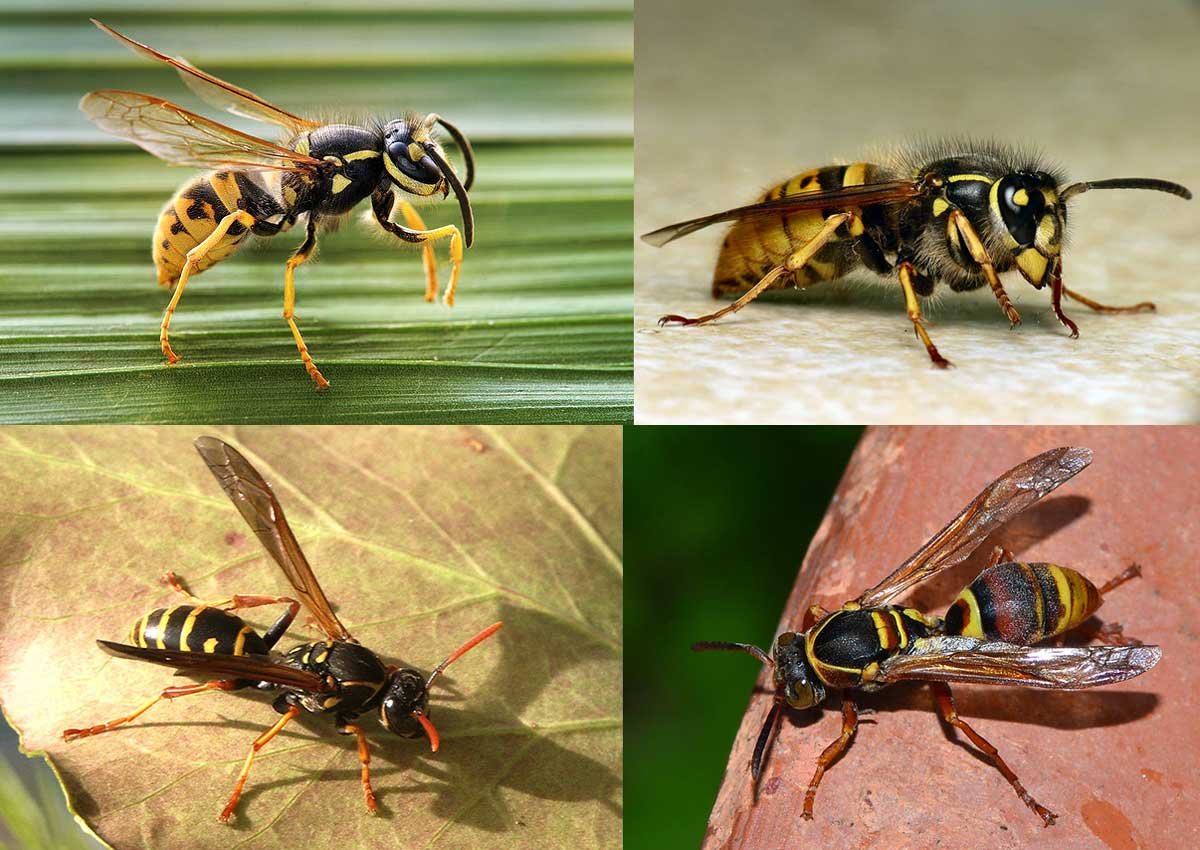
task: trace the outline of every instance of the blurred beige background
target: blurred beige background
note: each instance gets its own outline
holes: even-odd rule
[[[806,169],[868,155],[871,148],[930,135],[966,134],[1035,145],[1074,179],[1138,176],[1168,178],[1200,191],[1200,5],[1179,2],[1033,2],[819,3],[638,0],[636,11],[636,227],[639,234],[672,222],[748,203],[762,190]],[[656,327],[665,312],[699,316],[727,303],[709,297],[711,275],[724,227],[717,226],[657,250],[639,241],[636,250],[636,416],[638,422],[1021,423],[1186,422],[1200,418],[1200,203],[1145,191],[1094,192],[1073,201],[1063,271],[1067,286],[1108,304],[1157,301],[1158,314],[1105,317],[1067,300],[1064,309],[1080,325],[1081,339],[1071,340],[1050,311],[1049,297],[1012,272],[1003,279],[1024,324],[1011,332],[989,291],[945,295],[935,303],[923,302],[934,342],[957,369],[933,370],[906,317],[898,284],[861,271],[848,282],[766,297],[708,327]]]

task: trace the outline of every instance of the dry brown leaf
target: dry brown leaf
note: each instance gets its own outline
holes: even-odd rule
[[[612,848],[621,841],[621,441],[619,428],[104,428],[11,428],[0,433],[5,498],[0,515],[0,697],[28,752],[43,752],[60,775],[77,815],[115,848],[459,848]],[[287,585],[189,445],[201,433],[212,433],[240,448],[271,482],[337,614],[357,638],[389,661],[427,670],[473,632],[500,618],[506,628],[450,669],[431,695],[432,713],[443,739],[440,752],[391,735],[365,716],[380,816],[366,815],[353,739],[336,735],[329,718],[303,715],[260,753],[234,823],[225,827],[216,820],[253,738],[276,719],[267,694],[213,693],[158,705],[129,727],[65,745],[61,730],[118,717],[176,680],[165,669],[107,657],[96,648],[95,637],[122,641],[138,616],[176,599],[157,579],[173,568],[202,599],[241,593],[285,594]],[[300,617],[281,647],[320,638]],[[277,612],[255,608],[244,619],[262,630]]]

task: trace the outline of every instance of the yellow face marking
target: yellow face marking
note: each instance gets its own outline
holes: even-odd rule
[[[355,161],[365,159],[373,158],[381,156],[381,152],[377,150],[360,150],[350,153],[344,157],[346,161]]]
[[[1056,230],[1054,216],[1048,213],[1040,219],[1035,240],[1037,244],[1049,246]]]
[[[942,198],[936,198],[933,203],[932,208],[932,213],[935,218],[941,216],[948,210],[950,206],[949,202]]]
[[[409,144],[408,149],[408,153],[409,157],[414,163],[420,161],[425,155],[425,153],[421,146],[414,142]]]
[[[1048,262],[1042,254],[1034,248],[1030,248],[1019,253],[1016,259],[1018,266],[1028,279],[1039,284],[1044,278]]]
[[[244,626],[239,632],[235,642],[233,655],[240,655],[244,654],[244,647],[246,635],[254,631],[248,626]]]
[[[342,191],[353,182],[348,178],[340,174],[333,176],[332,185],[332,190],[334,194],[340,193]]]
[[[951,175],[947,178],[949,182],[972,181],[992,183],[992,179],[984,175],[967,173],[968,174],[957,174]]]
[[[174,606],[164,610],[158,621],[157,628],[158,634],[156,640],[156,646],[161,649],[165,649],[164,636],[168,620],[170,616],[179,606]]]
[[[855,163],[847,167],[843,176],[842,183],[844,187],[863,185],[865,183],[867,163]]]
[[[1026,189],[1022,188],[1014,192],[1012,199],[1014,203],[1020,206],[1026,206],[1029,202],[1029,197]]]
[[[191,611],[186,619],[181,631],[180,640],[180,650],[189,651],[188,638],[194,627],[197,618],[200,613],[205,610],[209,606],[200,606],[195,608]]]
[[[214,637],[205,640],[203,646],[203,651],[206,653],[212,653],[216,651],[219,642],[218,638]]]

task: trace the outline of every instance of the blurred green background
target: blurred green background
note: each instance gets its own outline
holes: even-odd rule
[[[626,786],[625,843],[626,850],[694,850],[700,844],[737,729],[759,670],[753,659],[739,655],[693,654],[688,647],[696,639],[733,640],[769,646],[798,569],[862,430],[857,428],[794,427],[637,427],[625,432],[625,637]]]
[[[0,11],[0,421],[288,422],[625,421],[632,417],[632,0],[360,0],[348,4],[261,0],[185,0],[164,4],[141,0],[6,0]],[[181,364],[167,369],[157,346],[158,324],[169,295],[157,286],[148,247],[160,208],[194,170],[170,167],[132,145],[101,133],[76,108],[82,93],[95,88],[125,88],[161,96],[245,131],[275,139],[274,126],[245,120],[203,104],[167,66],[136,56],[87,22],[90,16],[259,94],[289,111],[321,117],[438,112],[461,127],[475,145],[479,169],[472,195],[477,227],[476,245],[467,250],[455,308],[425,303],[421,253],[376,233],[353,214],[340,231],[320,240],[320,258],[297,275],[298,324],[333,391],[314,394],[281,314],[283,262],[304,237],[302,228],[247,248],[193,280],[171,326]],[[460,221],[452,198],[420,207],[430,227]],[[444,287],[448,243],[436,244]]]

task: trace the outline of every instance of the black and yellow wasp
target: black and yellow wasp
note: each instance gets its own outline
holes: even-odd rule
[[[1095,612],[1107,592],[1141,572],[1135,564],[1098,589],[1077,571],[1056,564],[1016,562],[1008,550],[996,549],[989,565],[957,598],[942,619],[888,602],[911,587],[966,559],[992,533],[1090,464],[1093,452],[1084,448],[1056,448],[1025,461],[992,482],[949,523],[885,579],[833,613],[814,605],[806,614],[801,632],[785,631],[777,637],[769,654],[751,644],[707,640],[693,645],[694,651],[731,650],[746,652],[773,669],[774,699],[753,751],[750,774],[757,783],[767,748],[785,708],[808,709],[819,706],[830,688],[841,693],[843,719],[841,735],[822,752],[805,797],[802,817],[812,819],[816,791],[827,767],[843,752],[856,730],[858,720],[853,690],[876,691],[893,683],[912,680],[929,681],[944,720],[963,733],[991,760],[1021,798],[1049,827],[1057,816],[1034,800],[995,748],[957,715],[949,683],[1001,684],[1058,690],[1078,690],[1124,681],[1151,669],[1161,659],[1161,649],[1125,638],[1119,626],[1108,625],[1097,633],[1115,646],[1034,646],[1077,627]]]
[[[1150,301],[1120,308],[1101,304],[1063,285],[1061,254],[1069,200],[1091,189],[1149,189],[1191,199],[1191,192],[1179,184],[1155,179],[1125,178],[1064,184],[1063,176],[1043,164],[1039,157],[995,144],[973,141],[938,142],[892,153],[881,163],[861,162],[806,171],[769,190],[753,204],[664,227],[642,237],[657,247],[716,223],[734,221],[722,245],[712,283],[713,297],[744,291],[733,304],[695,319],[677,315],[662,316],[658,324],[702,325],[741,308],[767,290],[791,286],[802,289],[818,282],[837,279],[860,267],[898,278],[912,325],[936,367],[951,365],[938,351],[925,328],[918,297],[931,297],[939,280],[957,292],[988,286],[1013,328],[1021,321],[998,275],[1015,268],[1036,288],[1050,287],[1052,309],[1075,338],[1079,327],[1061,309],[1064,294],[1101,313],[1127,313],[1156,309]]]
[[[98,639],[99,648],[112,655],[167,666],[181,673],[218,676],[222,678],[195,684],[168,687],[131,713],[100,725],[63,731],[65,742],[106,732],[132,721],[159,702],[214,690],[231,691],[247,688],[280,692],[272,706],[283,717],[254,741],[219,820],[227,823],[234,813],[256,753],[302,711],[333,715],[340,733],[356,735],[367,812],[375,814],[378,808],[369,773],[369,746],[363,729],[353,721],[371,711],[386,730],[405,738],[427,737],[435,753],[441,742],[430,717],[429,690],[448,665],[501,628],[500,621],[482,630],[437,665],[428,676],[413,668],[388,666],[372,651],[360,645],[336,616],[287,522],[279,502],[261,474],[234,448],[214,437],[200,437],[194,445],[216,479],[284,573],[299,599],[262,595],[236,595],[221,601],[205,602],[189,595],[172,572],[163,579],[190,602],[158,609],[145,615],[132,626],[128,645]],[[270,653],[299,613],[301,601],[327,639],[298,645],[276,659]],[[262,636],[232,612],[274,603],[289,606]]]
[[[315,254],[318,231],[370,196],[374,218],[386,232],[406,242],[423,245],[427,302],[436,299],[438,287],[432,242],[448,238],[451,270],[443,301],[452,307],[465,246],[470,248],[475,232],[468,193],[474,178],[474,157],[466,136],[438,114],[414,115],[366,124],[321,124],[280,109],[257,95],[204,72],[182,59],[169,57],[94,20],[95,25],[138,54],[174,67],[192,91],[209,103],[238,115],[278,125],[285,135],[279,144],[232,129],[153,95],[117,90],[99,90],[84,95],[79,108],[105,132],[128,140],[173,165],[219,169],[187,182],[162,210],[153,238],[152,253],[161,286],[175,288],[159,330],[161,350],[171,364],[180,360],[168,343],[169,324],[189,279],[235,252],[251,233],[265,238],[287,230],[304,217],[307,236],[285,265],[283,312],[307,371],[320,390],[329,385],[311,358],[295,320],[294,269]],[[400,192],[417,197],[446,196],[453,190],[461,210],[463,231],[452,225],[428,229],[411,203]],[[447,130],[466,162],[466,178],[461,181],[435,136],[437,126]],[[398,210],[408,226],[394,223],[390,217]]]

